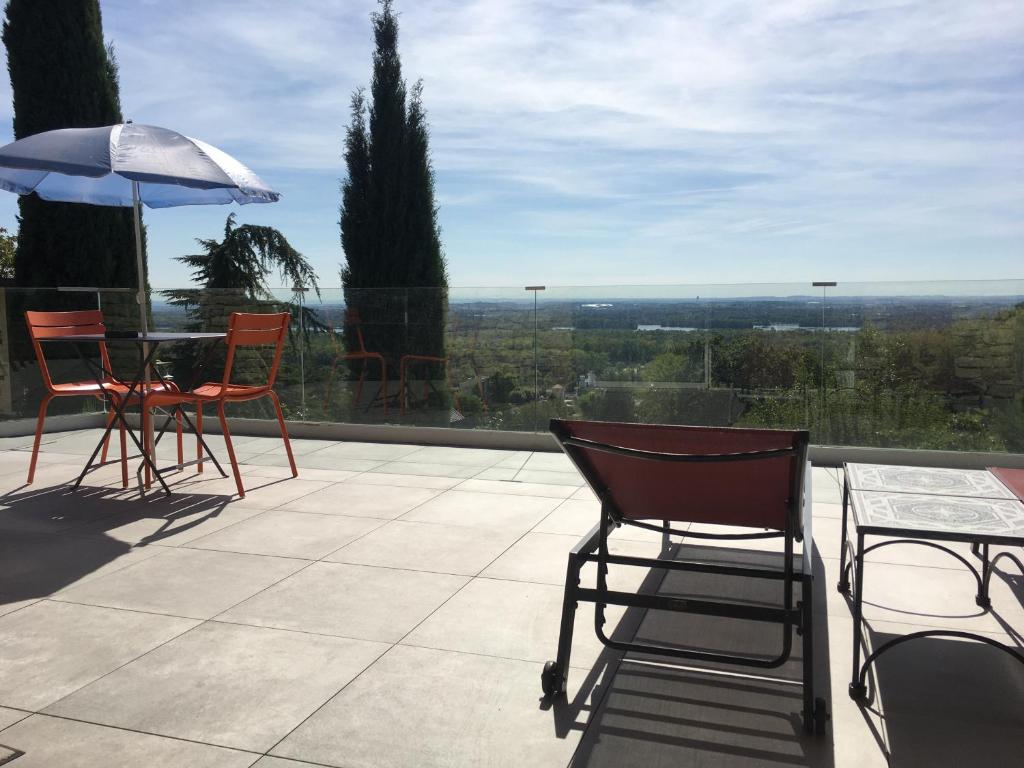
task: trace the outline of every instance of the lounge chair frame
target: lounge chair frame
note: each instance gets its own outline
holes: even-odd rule
[[[552,433],[601,501],[600,522],[569,552],[557,656],[546,664],[541,679],[545,696],[558,696],[566,691],[576,609],[579,602],[595,603],[595,631],[602,644],[616,650],[666,656],[681,659],[765,669],[777,668],[787,662],[792,652],[794,632],[803,636],[803,722],[805,730],[823,733],[828,717],[824,699],[814,697],[813,624],[813,586],[810,550],[805,553],[798,570],[795,564],[794,542],[803,540],[803,495],[809,434],[805,431],[792,432],[793,442],[789,448],[718,454],[685,454],[643,450],[574,437],[567,422],[555,418],[549,425]],[[784,529],[752,533],[716,534],[675,530],[667,520],[658,525],[630,518],[617,508],[606,482],[586,458],[588,450],[648,461],[694,463],[750,462],[789,456],[794,457]],[[750,656],[692,650],[672,646],[614,640],[604,632],[605,610],[608,605],[689,613],[781,624],[783,644],[778,655],[770,659]],[[609,590],[607,582],[608,565],[656,568],[665,571],[683,571],[782,581],[784,593],[782,607],[770,607]],[[732,565],[691,559],[659,559],[611,554],[607,543],[610,532],[621,524],[661,532],[667,545],[669,534],[698,539],[737,540],[783,538],[783,570]],[[580,572],[587,562],[597,563],[596,589],[580,586]],[[794,604],[794,586],[800,583],[801,599]]]

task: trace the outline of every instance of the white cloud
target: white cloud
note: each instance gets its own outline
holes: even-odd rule
[[[761,274],[772,257],[804,276],[832,257],[843,276],[932,276],[938,263],[956,278],[957,262],[942,259],[943,241],[975,244],[992,277],[1006,276],[1024,236],[1019,207],[1024,150],[1020,129],[1024,96],[1024,10],[1018,2],[943,0],[850,3],[839,0],[685,2],[508,0],[421,0],[401,3],[401,50],[406,76],[424,79],[450,269],[455,282],[519,281],[551,269],[555,253],[593,279],[620,279],[622,253],[642,251],[652,272],[630,282],[711,278],[730,253],[749,274]],[[372,0],[342,3],[302,0],[199,1],[140,4],[131,0],[103,0],[104,24],[119,53],[125,111],[138,120],[168,125],[221,145],[287,192],[286,202],[257,214],[276,223],[332,277],[337,263],[337,185],[350,93],[370,78]],[[173,256],[198,231],[164,239],[153,225],[154,247]],[[678,253],[716,253],[713,263],[682,262]],[[847,257],[874,250],[906,256],[902,260]]]

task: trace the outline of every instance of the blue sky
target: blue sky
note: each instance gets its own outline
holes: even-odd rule
[[[397,0],[401,18],[400,46],[406,78],[424,78],[443,236],[453,286],[489,286],[776,282],[1024,278],[1024,7],[1018,0],[887,2],[790,1],[626,2],[535,0]],[[342,144],[350,93],[370,80],[372,0],[177,0],[102,0],[105,35],[117,47],[125,116],[201,138],[237,156],[285,196],[277,205],[234,207],[240,221],[275,225],[316,265],[323,287],[337,287],[341,252],[337,227]],[[217,237],[231,208],[215,206],[147,212],[153,286],[182,285],[189,277],[172,257],[194,251],[194,237]],[[0,87],[0,141],[10,141],[10,91],[5,76]],[[15,227],[15,197],[0,196],[0,226]]]

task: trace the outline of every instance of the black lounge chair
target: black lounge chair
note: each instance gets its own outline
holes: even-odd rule
[[[807,545],[798,569],[793,545],[804,538],[804,486],[809,434],[805,431],[695,427],[555,420],[550,421],[550,430],[601,501],[600,521],[569,554],[557,659],[546,664],[542,674],[543,693],[549,697],[565,693],[576,608],[579,601],[596,603],[595,630],[602,644],[615,649],[714,663],[766,669],[781,667],[791,656],[794,632],[803,635],[803,728],[822,734],[828,718],[824,699],[813,696],[813,606],[811,544]],[[609,605],[671,611],[780,624],[783,629],[782,648],[774,659],[612,639],[603,632],[605,607]],[[694,538],[737,540],[779,537],[784,543],[783,569],[759,568],[694,559],[655,559],[609,554],[608,533],[621,524]],[[782,593],[779,607],[609,590],[606,582],[609,564],[782,581]],[[672,528],[673,523],[695,523],[763,529],[758,532],[720,534],[685,532]],[[597,588],[580,587],[580,570],[586,562],[597,562]],[[794,604],[794,584],[801,585],[801,599]]]

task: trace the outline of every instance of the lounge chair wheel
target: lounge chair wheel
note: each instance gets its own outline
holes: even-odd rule
[[[545,665],[542,674],[542,689],[545,697],[551,697],[556,696],[562,693],[563,681],[563,676],[555,661],[548,661]]]
[[[862,701],[866,696],[866,686],[859,683],[850,683],[849,688],[849,696],[855,701]]]
[[[821,735],[825,733],[827,722],[831,719],[831,715],[828,713],[825,700],[820,697],[816,697],[814,703],[813,719],[814,723],[814,734]]]
[[[977,605],[982,608],[988,610],[991,606],[991,601],[989,597],[981,595],[977,595],[975,599]]]

